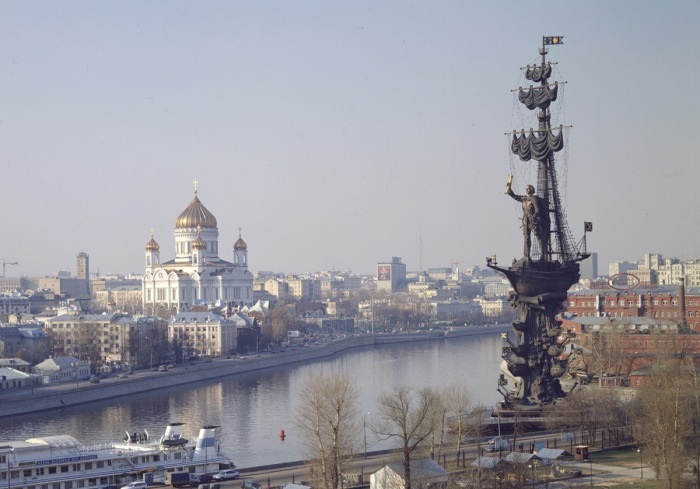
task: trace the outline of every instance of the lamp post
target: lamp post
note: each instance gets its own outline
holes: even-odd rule
[[[364,446],[364,456],[366,459],[367,451],[367,446],[366,427],[366,417],[372,414],[369,411],[363,418],[363,426]]]
[[[147,336],[143,338],[149,341],[150,359],[150,370],[153,370],[153,343],[152,339]]]
[[[78,383],[79,379],[78,374],[78,370],[79,362],[72,362],[71,365],[74,369],[74,375],[76,382],[76,390],[78,390]]]
[[[10,456],[11,454],[14,458],[14,448],[10,448],[10,449],[7,453],[6,451],[7,457],[7,485],[8,489],[11,489],[11,472],[12,466],[10,462]]]
[[[642,449],[641,447],[637,449],[637,451],[640,455],[640,478],[644,479],[643,478],[643,456]]]

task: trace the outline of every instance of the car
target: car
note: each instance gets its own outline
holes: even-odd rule
[[[216,481],[229,480],[237,479],[241,474],[237,471],[232,469],[228,469],[219,472],[213,475],[212,479]]]
[[[147,485],[145,481],[139,480],[141,481],[135,481],[121,487],[120,489],[147,489]]]
[[[491,452],[507,450],[509,446],[509,440],[503,437],[498,436],[488,441],[486,449],[487,452]]]
[[[213,476],[209,474],[202,474],[200,475],[199,476],[199,482],[202,483],[208,483],[212,482],[213,478]]]
[[[126,378],[129,376],[125,373],[120,373],[122,374],[118,374],[118,378]]]
[[[89,382],[92,383],[100,383],[100,379],[97,377],[91,377]]]

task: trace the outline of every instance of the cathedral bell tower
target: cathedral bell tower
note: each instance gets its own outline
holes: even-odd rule
[[[239,228],[239,236],[238,240],[234,244],[234,259],[233,264],[239,267],[247,268],[247,245],[241,236],[241,228]]]
[[[146,244],[145,251],[145,264],[146,270],[153,270],[154,267],[158,266],[160,262],[159,257],[159,245],[154,239],[153,235],[153,231],[151,231],[151,237],[150,241]]]
[[[207,244],[200,235],[200,230],[198,227],[198,232],[197,237],[192,243],[191,247],[192,251],[192,266],[196,268],[199,273],[204,267],[206,262],[207,254]]]

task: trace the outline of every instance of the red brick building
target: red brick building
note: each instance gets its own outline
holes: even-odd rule
[[[567,298],[566,310],[569,314],[580,318],[601,317],[613,318],[632,317],[641,317],[676,323],[683,330],[694,332],[700,332],[700,288],[686,288],[682,286],[650,286],[624,291],[612,289],[602,290],[570,291]]]

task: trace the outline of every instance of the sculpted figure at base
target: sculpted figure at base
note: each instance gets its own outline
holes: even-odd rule
[[[517,195],[512,190],[512,175],[509,175],[505,193],[515,200],[521,202],[523,210],[522,225],[524,237],[524,258],[530,258],[531,254],[531,233],[534,234],[539,244],[541,254],[540,258],[545,260],[549,250],[550,220],[549,213],[545,200],[535,195],[535,188],[531,185],[527,185],[526,190],[526,195]]]

